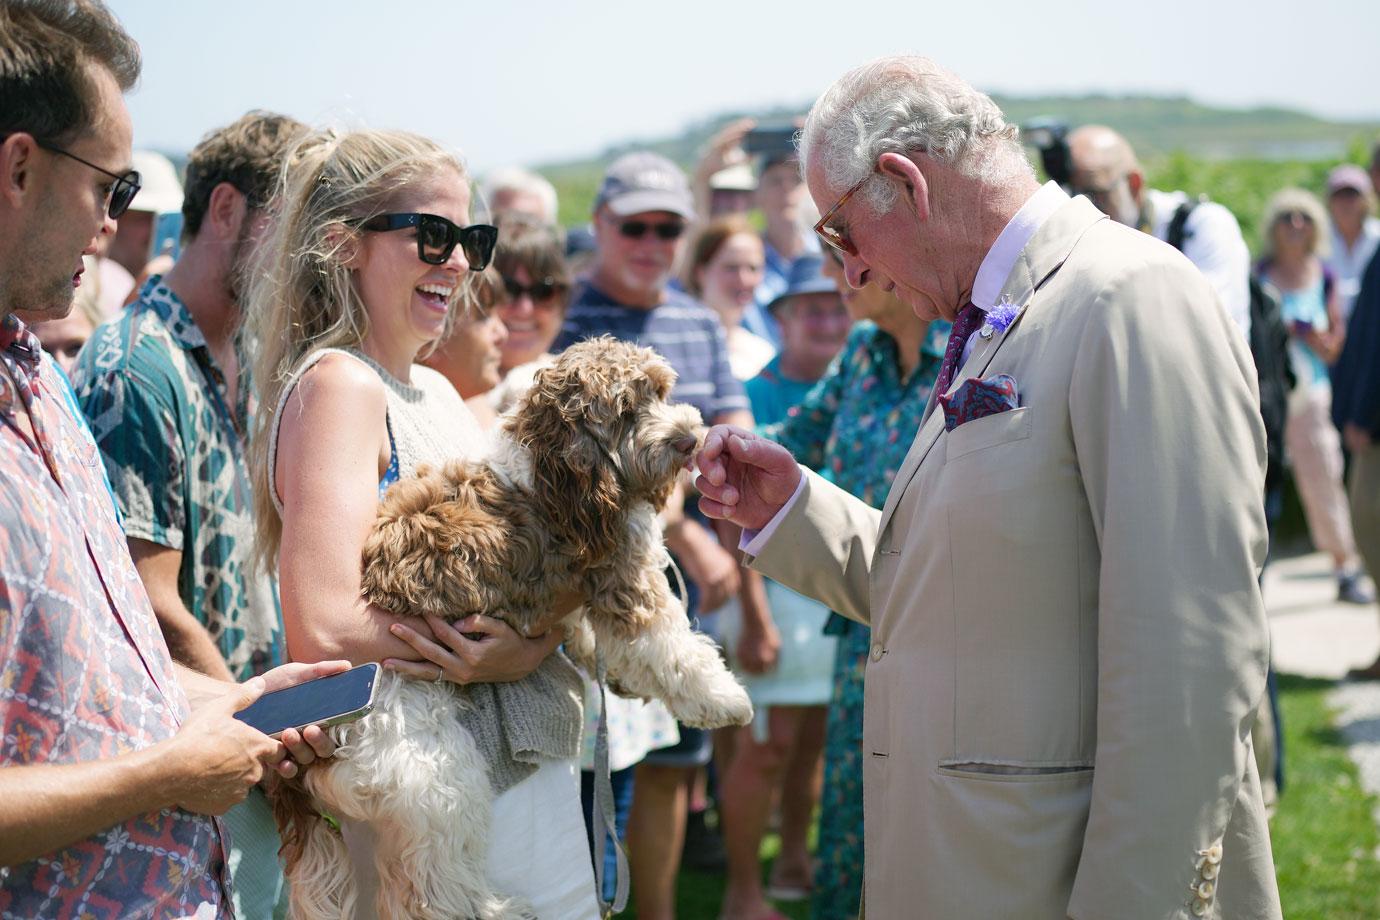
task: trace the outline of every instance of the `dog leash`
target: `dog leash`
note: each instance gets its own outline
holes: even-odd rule
[[[597,728],[594,757],[595,761],[594,808],[598,816],[593,828],[597,896],[603,920],[607,920],[626,907],[629,895],[630,879],[626,853],[618,837],[616,827],[616,812],[611,782],[607,713],[607,669],[602,649],[596,642],[595,657],[596,682],[598,686],[600,711]],[[615,851],[615,891],[612,903],[604,900],[605,858],[606,839],[613,844]],[[668,555],[667,561],[675,577],[683,610],[688,614],[688,590],[681,570]]]
[[[596,887],[602,917],[606,920],[627,906],[630,883],[627,856],[617,834],[614,799],[611,782],[608,735],[606,678],[607,672],[602,648],[596,644],[596,681],[598,685],[600,710],[595,745],[595,770],[594,806],[599,819],[594,822],[594,843]],[[604,898],[606,840],[612,843],[615,851],[615,893],[611,903]]]

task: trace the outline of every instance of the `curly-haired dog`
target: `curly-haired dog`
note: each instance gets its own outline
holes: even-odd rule
[[[538,375],[530,391],[504,422],[497,444],[484,462],[456,461],[399,483],[389,491],[364,550],[363,586],[368,600],[386,609],[458,620],[477,611],[503,619],[523,633],[534,632],[560,593],[578,592],[587,602],[564,620],[567,653],[592,673],[596,647],[605,660],[608,676],[624,693],[662,699],[682,722],[706,727],[748,723],[752,705],[707,638],[692,631],[664,576],[668,561],[657,517],[697,444],[702,421],[693,407],[666,403],[676,375],[653,351],[602,337],[576,345]],[[460,703],[453,685],[410,680],[382,675],[373,714],[359,722],[334,729],[340,749],[334,760],[307,771],[304,788],[326,812],[372,825],[380,883],[380,918],[530,918],[527,906],[493,892],[484,875],[491,793],[483,758],[454,715]],[[344,842],[318,818],[305,819],[301,803],[284,830],[295,917],[353,917],[356,895]]]

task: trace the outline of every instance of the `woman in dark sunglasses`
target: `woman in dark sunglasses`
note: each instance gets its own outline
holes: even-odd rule
[[[502,279],[505,295],[495,307],[509,334],[502,346],[501,370],[505,375],[503,383],[490,394],[497,412],[506,411],[531,381],[537,369],[552,361],[550,347],[561,330],[571,289],[571,278],[565,261],[563,235],[558,228],[543,223],[527,215],[514,212],[500,215],[497,220],[502,229],[502,241],[495,254],[494,263]]]
[[[1285,447],[1314,545],[1332,555],[1340,602],[1367,604],[1374,599],[1361,581],[1352,521],[1343,482],[1343,455],[1339,434],[1331,419],[1331,368],[1344,346],[1345,329],[1331,273],[1323,259],[1328,247],[1327,218],[1323,205],[1312,193],[1300,188],[1284,188],[1270,199],[1261,225],[1263,258],[1256,268],[1260,279],[1279,293],[1282,316],[1289,328],[1289,357],[1296,384],[1290,396],[1285,424]]]
[[[256,375],[261,402],[253,454],[259,550],[278,571],[285,634],[292,658],[303,662],[340,657],[381,663],[380,706],[413,713],[454,713],[478,744],[476,755],[492,777],[526,776],[494,799],[488,875],[495,890],[530,901],[541,916],[593,919],[597,913],[570,738],[578,735],[580,678],[562,656],[552,656],[560,637],[524,638],[493,617],[472,616],[455,624],[374,608],[361,601],[361,554],[384,490],[424,462],[436,466],[477,453],[485,437],[450,382],[416,360],[449,333],[456,313],[468,309],[471,277],[490,260],[497,235],[493,227],[470,222],[470,179],[462,162],[427,138],[400,132],[362,131],[310,135],[288,157],[265,259],[253,281],[248,314],[258,352]],[[374,838],[361,826],[343,819],[340,837],[319,821],[307,822],[306,850],[332,853],[330,878],[293,878],[294,914],[316,916],[302,891],[356,905],[354,917],[375,917]],[[523,741],[537,756],[535,774],[519,766],[502,724],[518,717],[529,729]],[[375,716],[335,729],[366,751],[390,722]],[[434,769],[437,760],[421,757],[408,769]],[[570,687],[552,703],[550,687]],[[454,686],[466,684],[463,708]],[[480,812],[454,820],[486,820]]]

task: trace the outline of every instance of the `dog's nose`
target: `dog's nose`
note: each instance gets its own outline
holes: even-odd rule
[[[691,435],[687,435],[678,439],[672,443],[673,448],[679,452],[685,454],[689,454],[697,446],[697,438]]]

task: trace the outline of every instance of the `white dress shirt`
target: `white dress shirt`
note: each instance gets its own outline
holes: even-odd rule
[[[1070,198],[1057,183],[1049,181],[1027,200],[1003,229],[981,262],[973,283],[972,300],[974,305],[985,313],[997,306],[1000,294],[1021,253],[1038,230]],[[744,529],[740,539],[740,550],[751,555],[758,555],[768,542],[782,519],[797,500],[805,481],[803,475],[793,494],[771,520],[759,531]],[[959,362],[960,369],[969,358],[978,332],[974,331],[968,338]]]

